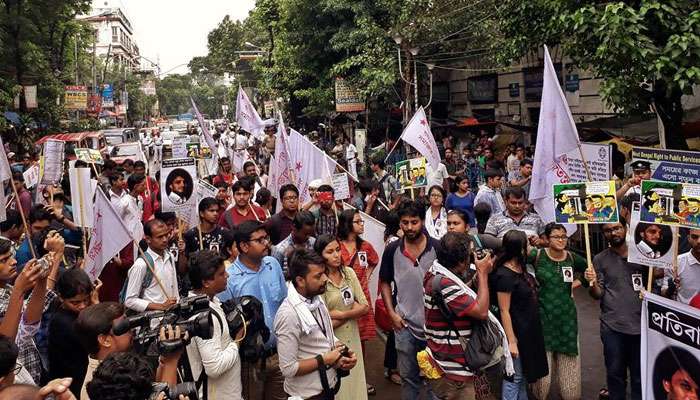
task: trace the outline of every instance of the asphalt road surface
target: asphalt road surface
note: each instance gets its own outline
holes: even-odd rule
[[[582,391],[582,400],[597,400],[599,390],[605,386],[605,368],[599,331],[599,304],[588,295],[586,289],[579,288],[575,292],[575,298],[577,306],[579,323],[579,337],[581,349]],[[384,343],[376,339],[369,342],[366,347],[365,360],[367,380],[376,387],[377,395],[368,397],[370,400],[374,398],[378,400],[391,399],[400,399],[400,387],[384,379],[383,370]],[[549,399],[560,399],[554,381]]]

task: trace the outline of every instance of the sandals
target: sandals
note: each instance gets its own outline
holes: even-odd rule
[[[605,388],[601,388],[599,391],[599,400],[608,400],[609,398],[609,393],[607,389]]]
[[[402,385],[402,380],[398,371],[393,370],[386,373],[385,374],[385,378],[391,382],[392,383],[398,385]]]
[[[373,396],[376,395],[376,389],[373,385],[369,384],[366,384],[367,388],[367,393],[369,396]]]

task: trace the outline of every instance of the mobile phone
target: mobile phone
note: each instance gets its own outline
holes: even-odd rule
[[[36,263],[36,268],[40,268],[42,270],[42,274],[44,274],[48,273],[51,264],[49,259],[49,255],[48,254],[43,257],[37,260]]]

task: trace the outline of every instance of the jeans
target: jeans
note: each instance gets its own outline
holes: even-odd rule
[[[527,382],[523,372],[520,357],[512,359],[515,372],[512,377],[504,377],[502,387],[502,400],[528,400],[527,391]]]
[[[418,352],[426,348],[426,342],[415,338],[407,328],[405,328],[399,331],[395,331],[395,342],[398,355],[397,359],[399,372],[403,382],[401,390],[401,400],[414,400],[419,399],[420,393],[423,386],[423,381],[420,375],[420,371],[416,357]],[[428,385],[428,399],[434,399],[432,391]]]
[[[626,400],[627,381],[628,369],[630,378],[632,400],[641,400],[640,343],[640,335],[630,335],[614,331],[601,323],[601,336],[603,347],[609,396],[610,400]]]

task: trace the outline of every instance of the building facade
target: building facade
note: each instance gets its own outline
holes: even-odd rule
[[[130,70],[135,72],[140,70],[141,57],[138,46],[134,37],[133,28],[123,9],[120,1],[106,0],[94,0],[90,14],[79,19],[90,23],[94,29],[96,40],[95,50],[97,55],[103,57],[109,56],[111,62],[120,67],[125,67]]]

